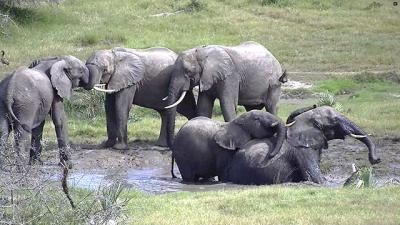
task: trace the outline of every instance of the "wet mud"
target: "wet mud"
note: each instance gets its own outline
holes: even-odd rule
[[[173,179],[170,174],[171,152],[166,148],[156,146],[151,142],[144,142],[138,141],[130,143],[130,149],[125,151],[118,151],[110,149],[99,149],[94,146],[87,146],[83,145],[77,148],[72,152],[73,168],[70,174],[69,181],[70,185],[83,188],[96,189],[100,186],[109,184],[113,182],[119,181],[129,187],[145,192],[158,194],[171,192],[184,191],[200,191],[230,189],[247,188],[250,186],[244,186],[227,183],[208,181],[204,183],[196,184],[183,184],[180,178]],[[328,149],[323,150],[321,162],[321,169],[325,175],[326,183],[322,186],[331,187],[341,187],[345,181],[352,173],[352,164],[355,163],[358,167],[365,166],[370,166],[368,159],[368,152],[366,146],[354,139],[349,138],[343,141],[341,140],[330,141]],[[391,183],[398,183],[400,180],[400,155],[398,150],[400,147],[400,140],[384,138],[374,139],[377,146],[378,154],[383,161],[379,164],[373,166],[375,175],[375,180],[378,186],[382,186]],[[43,159],[46,165],[49,169],[57,167],[57,152],[46,152]],[[178,168],[175,166],[174,172],[180,177]],[[308,183],[301,184],[302,185],[313,185]],[[57,174],[54,178],[58,179]]]

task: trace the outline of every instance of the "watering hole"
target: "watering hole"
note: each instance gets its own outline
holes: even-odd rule
[[[171,179],[170,170],[170,151],[165,148],[155,146],[150,142],[139,142],[130,143],[130,149],[126,151],[119,151],[107,149],[94,149],[90,146],[81,146],[84,148],[73,151],[72,158],[74,166],[70,172],[69,181],[69,185],[76,187],[92,189],[96,189],[101,186],[108,185],[117,181],[122,182],[125,186],[149,193],[161,194],[163,193],[183,191],[202,191],[228,189],[237,189],[249,187],[247,186],[208,181],[204,183],[196,184],[188,184],[182,183],[180,178]],[[326,180],[325,187],[341,187],[345,181],[352,173],[352,169],[351,165],[354,163],[358,166],[370,166],[368,159],[368,152],[366,147],[361,143],[353,139],[349,138],[343,141],[341,140],[330,141],[328,149],[324,149],[322,154],[321,167]],[[400,144],[399,140],[386,139],[382,138],[374,141],[376,142],[378,153],[382,160],[380,164],[373,166],[374,170],[375,180],[378,186],[382,186],[388,183],[397,183],[400,179],[400,155],[398,151]],[[57,162],[56,152],[53,152],[53,157],[46,159],[51,161],[49,168],[54,167]],[[175,174],[180,177],[178,169],[175,164]],[[55,179],[59,179],[59,175],[55,175]]]

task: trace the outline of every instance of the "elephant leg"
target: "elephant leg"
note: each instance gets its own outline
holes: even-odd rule
[[[117,137],[116,122],[116,114],[115,95],[117,94],[107,94],[105,98],[105,110],[106,114],[107,134],[107,140],[101,144],[101,147],[106,148],[108,148],[114,146],[116,142]]]
[[[136,86],[132,86],[124,89],[117,93],[115,98],[116,124],[117,141],[113,148],[119,150],[128,150],[127,125],[129,114],[129,112],[132,106],[132,104],[136,89]]]
[[[215,97],[212,97],[203,92],[202,91],[199,95],[197,105],[197,116],[202,116],[210,118],[212,117],[212,113],[215,99]]]
[[[26,153],[26,147],[28,143],[28,139],[29,133],[19,124],[15,124],[14,129],[15,133],[14,131],[15,150],[16,156],[15,161],[16,159],[16,164],[19,168],[23,165],[24,165],[27,160]]]
[[[220,99],[221,110],[224,117],[225,122],[229,122],[235,119],[236,117],[236,105],[234,101],[228,98],[224,97]]]
[[[229,82],[227,81],[221,83],[216,86],[217,95],[219,99],[222,113],[224,117],[225,122],[229,122],[235,119],[236,117],[236,113],[238,101],[239,93],[239,81],[237,80],[230,80]]]
[[[263,108],[265,106],[261,105],[251,106],[245,105],[247,106],[244,106],[247,112],[248,112],[252,110],[257,110],[255,109],[259,110]]]
[[[35,162],[36,161],[40,163],[38,164],[43,164],[40,158],[42,150],[42,146],[41,143],[44,125],[45,123],[45,119],[40,125],[32,130],[31,143],[30,155],[29,164],[31,164]]]
[[[167,120],[168,116],[166,112],[160,111],[159,112],[159,113],[161,117],[161,127],[159,137],[156,143],[156,145],[164,147],[166,147],[168,146],[167,141]]]
[[[58,144],[60,163],[63,166],[67,166],[72,169],[72,165],[70,161],[69,162],[70,156],[70,152],[68,132],[68,126],[67,119],[64,108],[63,102],[61,98],[57,96],[56,95],[52,103],[51,111],[51,115],[53,123],[55,127],[55,130]]]
[[[185,165],[180,167],[178,165],[179,169],[179,170],[181,174],[182,179],[184,182],[188,182],[192,183],[197,182],[199,178],[195,175],[191,169],[191,166],[189,165]],[[181,168],[182,167],[184,168]]]
[[[265,105],[266,109],[266,111],[274,115],[277,115],[278,106],[279,98],[280,100],[281,91],[280,87],[278,88],[270,88],[268,92],[268,98]]]

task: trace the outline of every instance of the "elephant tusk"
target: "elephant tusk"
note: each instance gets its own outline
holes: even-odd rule
[[[279,121],[277,121],[273,123],[272,122],[271,127],[274,127],[278,125],[279,123]]]
[[[96,84],[94,87],[95,90],[102,92],[109,93],[113,93],[117,91],[115,90],[107,90],[103,88],[105,88],[105,84]]]
[[[356,139],[365,138],[368,136],[366,135],[358,135],[350,133],[350,136]]]
[[[285,125],[286,127],[290,127],[296,123],[296,121],[294,121],[290,123]]]
[[[174,107],[178,105],[184,98],[186,94],[186,91],[183,91],[181,96],[178,100],[178,101],[171,105],[165,107],[165,109],[173,108]]]
[[[168,98],[168,96],[167,96],[163,98],[162,101],[166,101]]]

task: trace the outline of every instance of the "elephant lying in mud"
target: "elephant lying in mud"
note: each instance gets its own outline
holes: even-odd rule
[[[167,146],[166,131],[166,122],[167,116],[165,108],[166,103],[162,100],[166,95],[172,67],[177,57],[176,53],[166,48],[159,47],[140,50],[121,48],[115,48],[111,50],[102,50],[94,52],[89,58],[86,63],[91,75],[91,87],[107,93],[105,103],[108,139],[103,143],[103,147],[112,147],[115,149],[127,149],[127,125],[130,108],[133,104],[156,110],[160,114],[162,122],[159,138],[157,144],[161,146]],[[195,117],[195,109],[196,105],[194,97],[192,93],[188,93],[183,102],[178,108],[177,111],[189,119]]]
[[[31,134],[30,163],[36,160],[40,161],[40,156],[42,148],[41,143],[42,134],[46,116],[50,114],[54,123],[60,154],[60,161],[68,161],[68,156],[65,151],[68,147],[68,141],[67,118],[64,110],[63,99],[70,99],[73,87],[87,87],[89,79],[89,72],[83,62],[72,56],[64,56],[38,60],[34,61],[29,68],[19,68],[0,82],[0,149],[2,149],[6,143],[10,132],[14,130],[16,154],[20,157],[21,152],[25,151],[29,134]]]
[[[268,112],[276,115],[277,111],[277,107],[281,92],[281,84],[287,81],[286,73],[282,71],[281,65],[271,53],[263,46],[255,42],[246,42],[236,46],[230,47],[218,45],[213,45],[198,47],[180,53],[173,67],[171,79],[168,90],[168,106],[165,108],[170,108],[168,116],[168,128],[169,144],[172,144],[175,125],[175,114],[174,107],[179,104],[187,92],[192,90],[194,86],[199,85],[199,94],[197,104],[197,116],[203,116],[211,118],[215,99],[219,99],[225,122],[232,121],[236,116],[236,109],[238,104],[243,106],[248,110],[266,108]]]
[[[9,61],[8,61],[5,56],[5,52],[6,51],[2,50],[0,52],[0,67],[3,65],[9,65]]]
[[[270,138],[276,133],[277,136],[274,149],[270,152],[268,157],[273,157],[278,153],[286,135],[284,125],[279,118],[270,113],[258,110],[252,110],[227,123],[216,122],[206,117],[198,117],[189,121],[182,127],[178,133],[172,148],[173,156],[176,160],[178,166],[184,181],[194,182],[200,178],[207,179],[216,176],[221,178],[225,177],[225,169],[238,149],[242,148],[255,139]]]
[[[375,164],[381,161],[376,155],[375,145],[362,129],[345,117],[337,112],[332,107],[317,107],[314,106],[297,110],[290,115],[287,122],[287,126],[286,137],[283,144],[280,149],[279,153],[272,158],[267,157],[270,151],[276,152],[277,144],[280,140],[280,136],[261,140],[253,140],[245,144],[233,154],[227,155],[223,160],[225,166],[219,167],[219,180],[241,184],[255,184],[257,185],[290,182],[311,181],[317,183],[323,183],[323,178],[319,165],[322,149],[328,149],[328,141],[335,139],[343,139],[348,135],[357,139],[364,143],[369,148],[369,160],[371,164]],[[196,142],[189,142],[185,145],[191,148],[182,148],[180,154],[182,158],[177,163],[183,177],[194,168],[202,163],[207,163],[208,158],[202,159],[195,159],[197,149],[192,147],[196,145]],[[201,124],[197,124],[185,133],[192,133],[197,129],[204,129],[204,133],[210,132],[213,128],[208,128]],[[186,139],[192,134],[178,133],[177,139]],[[192,165],[182,164],[184,161],[198,160],[198,163]],[[212,149],[211,152],[217,152],[221,149]],[[193,174],[194,178],[203,174]],[[187,129],[186,125],[181,129]]]

